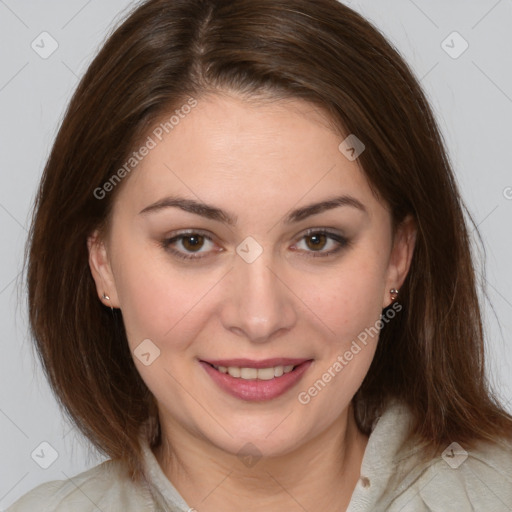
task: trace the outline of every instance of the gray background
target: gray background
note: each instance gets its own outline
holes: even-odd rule
[[[134,2],[123,0],[47,0],[0,0],[0,107],[2,115],[0,123],[0,224],[1,228],[0,281],[1,354],[0,361],[0,509],[5,508],[22,494],[44,481],[67,478],[101,461],[63,417],[43,377],[28,336],[24,289],[19,277],[31,206],[40,175],[65,108],[81,76],[112,26]],[[446,141],[462,194],[481,232],[487,256],[487,264],[484,277],[490,301],[486,303],[484,319],[489,349],[488,363],[490,378],[508,409],[512,411],[512,254],[511,231],[512,209],[512,176],[510,164],[512,101],[512,31],[512,0],[391,0],[381,1],[361,0],[345,2],[374,22],[401,52],[419,78],[431,102]],[[47,31],[59,46],[46,60],[30,47],[34,40],[39,52],[51,50],[51,40],[40,33]],[[458,32],[470,46],[460,55],[465,43],[454,31]],[[56,452],[45,446],[42,442],[48,442]],[[40,467],[53,462],[46,470]]]

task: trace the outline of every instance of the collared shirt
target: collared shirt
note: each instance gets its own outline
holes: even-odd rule
[[[368,440],[361,467],[361,476],[354,490],[346,512],[471,512],[512,512],[512,443],[508,441],[480,444],[477,450],[466,450],[454,440],[441,456],[419,464],[419,448],[403,443],[409,431],[411,415],[406,407],[396,402],[390,405],[375,423]],[[42,484],[19,499],[7,512],[93,512],[99,510],[103,512],[117,511],[122,512],[194,512],[165,475],[149,446],[143,446],[145,482],[138,484],[132,482],[124,465],[118,461],[108,460],[91,469],[65,481],[54,481]]]

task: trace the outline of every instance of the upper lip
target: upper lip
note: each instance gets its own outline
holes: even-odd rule
[[[296,366],[310,360],[305,358],[297,359],[299,358],[274,358],[262,360],[254,360],[242,358],[236,359],[208,360],[200,360],[215,366],[249,368],[256,368],[256,369],[291,365]]]

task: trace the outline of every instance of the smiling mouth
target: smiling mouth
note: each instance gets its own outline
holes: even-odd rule
[[[293,372],[304,364],[312,361],[312,359],[284,358],[274,358],[259,361],[248,359],[231,359],[215,360],[211,361],[201,360],[201,362],[206,364],[218,371],[219,373],[224,374],[236,379],[249,380],[263,380],[261,381],[276,379]]]
[[[199,362],[220,389],[237,398],[245,401],[260,402],[274,399],[284,394],[297,384],[314,361],[313,359],[283,358],[275,358],[258,361],[250,359],[228,359],[207,361],[199,359]]]
[[[221,373],[230,375],[231,377],[246,380],[269,380],[280,377],[295,370],[300,365],[280,365],[263,368],[244,367],[232,366],[227,367],[225,366],[218,366],[211,363],[207,363]]]

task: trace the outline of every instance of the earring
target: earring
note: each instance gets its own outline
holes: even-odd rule
[[[396,300],[397,297],[399,293],[399,290],[395,288],[393,288],[390,290],[391,298],[392,300]]]
[[[103,293],[102,297],[104,300],[108,300],[109,302],[110,298],[110,297],[104,293]],[[113,309],[114,309],[111,305],[110,307],[111,311],[113,314]]]

